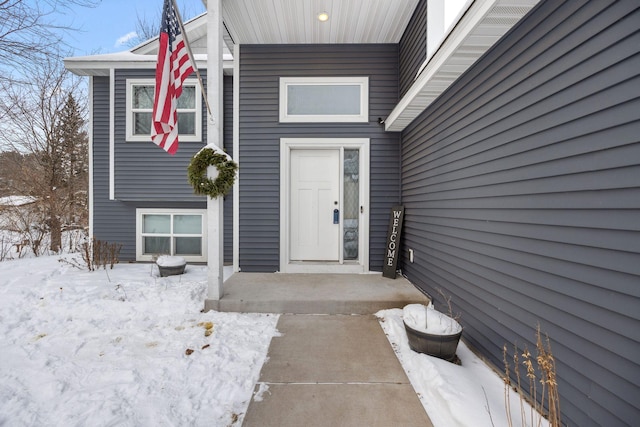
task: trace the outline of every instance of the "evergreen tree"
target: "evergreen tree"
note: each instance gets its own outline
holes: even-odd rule
[[[63,227],[72,227],[83,226],[87,220],[87,188],[88,176],[87,133],[83,130],[84,122],[80,109],[72,93],[69,93],[63,106],[56,118],[54,127],[51,133],[50,154],[45,155],[45,169],[50,175],[50,186],[52,190],[48,223],[51,235],[51,251],[60,251],[61,243],[61,234]]]

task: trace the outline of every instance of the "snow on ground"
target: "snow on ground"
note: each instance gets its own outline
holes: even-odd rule
[[[3,197],[0,197],[0,206],[13,206],[13,207],[26,205],[27,204],[34,203],[37,199],[31,196],[7,196]]]
[[[432,422],[435,427],[492,427],[509,426],[506,414],[504,395],[504,384],[501,378],[469,349],[464,343],[460,342],[456,353],[462,364],[458,365],[410,350],[403,322],[403,309],[391,309],[377,312],[382,327]],[[523,427],[520,415],[520,399],[516,393],[510,391],[510,401],[513,427]],[[525,403],[527,417],[531,414],[531,407]],[[546,420],[542,420],[540,426],[548,427]],[[535,412],[534,419],[536,426],[539,416]]]
[[[276,333],[277,315],[200,312],[206,293],[206,267],[188,265],[184,275],[161,278],[154,264],[117,264],[113,270],[82,271],[58,260],[74,256],[66,255],[13,260],[0,262],[0,426],[240,426],[273,337]],[[402,321],[403,309],[379,311],[378,316],[388,338],[435,427],[476,427],[507,426],[504,403],[504,387],[501,378],[460,342],[457,354],[462,362],[460,366],[410,350]],[[510,393],[514,427],[520,427],[520,403],[516,394]]]
[[[117,264],[113,270],[82,271],[58,260],[61,255],[0,262],[0,426],[65,426],[80,425],[103,426],[217,426],[240,425],[249,402],[272,337],[276,333],[277,315],[238,314],[213,312],[201,313],[206,292],[206,267],[189,265],[184,275],[159,278],[156,265],[148,264]]]

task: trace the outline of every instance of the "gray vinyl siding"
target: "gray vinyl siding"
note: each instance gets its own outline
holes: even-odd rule
[[[385,133],[377,118],[388,116],[398,99],[398,45],[242,45],[240,51],[240,267],[244,271],[260,271],[271,272],[279,270],[280,184],[280,137],[331,137],[370,138],[370,269],[381,271],[387,223],[390,208],[399,201],[399,134]],[[327,124],[279,123],[279,78],[284,77],[369,76],[369,123],[333,123]]]
[[[403,132],[402,157],[402,201],[405,206],[403,271],[411,281],[436,298],[437,306],[443,307],[438,288],[451,295],[455,311],[460,311],[466,339],[498,366],[502,366],[502,345],[516,342],[533,348],[536,323],[549,335],[556,360],[563,421],[572,426],[609,426],[636,425],[640,417],[640,309],[640,2],[628,0],[616,2],[543,1]],[[416,262],[409,263],[406,251],[413,248]]]
[[[233,78],[230,76],[225,76],[223,80],[223,90],[224,94],[223,113],[224,149],[229,155],[233,156]],[[233,189],[224,198],[224,205],[223,209],[224,221],[224,262],[228,264],[233,262]]]
[[[122,201],[170,201],[204,202],[206,197],[194,195],[192,189],[187,180],[187,167],[194,154],[201,149],[206,142],[206,125],[207,121],[206,110],[203,101],[202,110],[202,141],[196,142],[188,142],[180,141],[179,149],[175,155],[169,155],[150,141],[126,142],[126,79],[155,78],[155,70],[115,70],[115,198]]]
[[[135,259],[135,208],[133,212],[121,203],[115,203],[109,200],[109,116],[110,112],[109,103],[109,77],[93,77],[93,84],[93,163],[92,167],[93,179],[93,234],[96,239],[114,243],[120,243],[124,245],[121,252],[121,259],[126,260]]]
[[[206,209],[206,197],[192,195],[193,191],[187,182],[186,169],[190,159],[204,144],[203,142],[181,142],[178,152],[173,156],[166,153],[151,142],[125,142],[125,131],[126,78],[153,78],[154,70],[116,70],[115,111],[115,178],[116,200],[109,200],[109,77],[93,77],[93,195],[94,199],[93,234],[96,239],[124,244],[121,251],[121,260],[126,261],[136,260],[136,208],[195,209]],[[232,262],[232,194],[225,197],[225,262]],[[224,102],[225,114],[232,112],[232,91],[228,90]],[[225,129],[225,148],[231,152],[231,129]],[[203,110],[203,140],[206,139],[206,114]],[[231,77],[225,77],[225,90],[232,87]]]
[[[401,98],[411,86],[421,66],[426,59],[427,51],[427,1],[423,0],[418,5],[399,43],[399,67],[400,89]]]

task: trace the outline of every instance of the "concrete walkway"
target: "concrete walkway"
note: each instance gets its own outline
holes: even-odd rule
[[[262,369],[260,379],[244,420],[243,427],[327,426],[362,427],[414,426],[433,427],[376,318],[372,315],[299,315],[281,315],[277,327],[283,336],[273,338],[268,353],[269,359]]]

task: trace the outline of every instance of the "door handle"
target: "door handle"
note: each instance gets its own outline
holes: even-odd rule
[[[333,212],[333,224],[339,224],[339,211],[338,209],[334,209]]]

